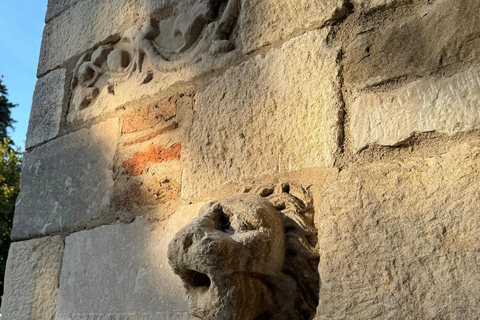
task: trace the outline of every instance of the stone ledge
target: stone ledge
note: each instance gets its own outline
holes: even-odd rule
[[[351,133],[354,151],[358,151],[370,145],[375,144],[387,146],[394,146],[406,140],[415,133],[435,131],[451,135],[480,128],[480,115],[478,108],[480,101],[480,68],[474,68],[450,77],[417,80],[391,93],[367,94],[356,99],[351,109]]]

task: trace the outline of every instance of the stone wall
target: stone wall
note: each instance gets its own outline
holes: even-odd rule
[[[182,282],[168,265],[167,247],[176,232],[196,216],[205,203],[267,183],[289,182],[303,185],[312,194],[321,286],[315,319],[477,319],[480,315],[480,112],[480,2],[476,0],[217,0],[49,0],[21,179],[21,193],[17,201],[1,316],[7,320],[23,319],[90,320],[191,319]]]

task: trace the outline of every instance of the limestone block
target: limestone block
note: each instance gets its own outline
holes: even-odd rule
[[[480,103],[480,68],[473,68],[467,71],[462,72],[451,77],[427,80],[423,79],[409,84],[392,93],[367,94],[358,98],[354,103],[351,110],[351,133],[355,152],[371,144],[387,145],[391,146],[403,142],[416,132],[425,132],[434,131],[446,133],[450,135],[475,129],[480,128],[480,112],[478,107]]]
[[[480,182],[480,144],[478,140],[472,139],[452,148],[446,153],[434,156],[416,156],[406,160],[379,162],[345,170],[325,183],[316,201],[316,218],[319,231],[319,245],[320,258],[319,271],[321,280],[320,299],[316,319],[473,319],[477,318],[480,299],[480,200],[478,193]]]
[[[57,15],[59,14],[72,5],[79,1],[80,0],[49,0],[47,6],[47,10],[45,18],[45,22],[47,22]]]
[[[7,262],[5,277],[5,290],[2,302],[2,318],[8,320],[20,319],[27,320],[53,320],[55,315],[56,299],[59,285],[58,280],[60,272],[63,247],[63,242],[60,236],[54,236],[20,242],[16,242],[11,245]]]
[[[25,146],[27,149],[33,146],[55,138],[59,132],[64,98],[65,94],[65,79],[66,69],[59,69],[51,72],[38,80],[36,84],[33,100]]]
[[[476,0],[439,0],[425,6],[414,15],[398,22],[390,24],[380,30],[375,29],[361,34],[346,48],[345,61],[345,84],[360,88],[377,84],[407,76],[421,76],[428,75],[442,67],[454,65],[461,65],[477,61],[480,56],[480,38],[476,26],[480,24],[480,2]]]
[[[338,116],[341,105],[339,94],[337,55],[339,49],[327,47],[325,40],[327,30],[309,32],[284,44],[281,48],[272,50],[264,57],[258,56],[249,60],[237,67],[230,69],[222,76],[216,79],[201,93],[197,95],[192,127],[189,138],[184,147],[182,157],[186,164],[182,186],[182,196],[195,196],[201,192],[217,188],[228,182],[237,182],[248,177],[292,171],[304,168],[331,166],[338,143]]]
[[[111,119],[88,129],[83,129],[50,142],[35,149],[24,156],[21,178],[21,192],[17,200],[12,233],[12,239],[24,239],[35,236],[59,232],[65,228],[83,226],[92,219],[97,218],[101,212],[109,203],[112,192],[113,182],[112,176],[113,158],[117,143],[118,119]]]
[[[66,238],[56,316],[55,320],[82,320],[117,319],[121,320],[192,319],[188,314],[188,308],[181,280],[173,272],[168,263],[167,254],[167,247],[176,232],[196,216],[203,203],[178,208],[165,227],[155,226],[140,218],[128,225],[120,224],[105,226],[72,234]]]
[[[342,17],[345,12],[344,7],[345,3],[341,0],[302,0],[298,1],[282,0],[269,1],[255,0],[241,0],[240,22],[241,20],[240,31],[244,53],[252,52],[263,46],[271,44],[281,40],[287,40],[303,31],[317,28],[325,24],[325,22]]]

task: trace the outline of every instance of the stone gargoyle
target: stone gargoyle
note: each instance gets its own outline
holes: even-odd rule
[[[199,216],[178,231],[169,245],[168,254],[169,262],[174,271],[182,280],[187,291],[190,314],[205,320],[263,320],[267,319],[292,320],[313,319],[318,301],[320,282],[318,271],[319,256],[315,248],[317,240],[317,231],[313,225],[313,215],[312,200],[307,190],[299,185],[284,183],[276,185],[263,186],[244,193],[209,203],[202,208]]]

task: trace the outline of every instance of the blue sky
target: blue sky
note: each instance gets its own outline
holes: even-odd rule
[[[15,130],[10,130],[10,135],[17,146],[24,148],[24,146],[29,116],[36,79],[36,72],[37,68],[43,29],[45,24],[44,21],[47,4],[47,0],[0,0],[0,75],[3,75],[3,84],[7,87],[9,101],[19,105],[12,110],[12,118],[17,121],[14,125]]]

